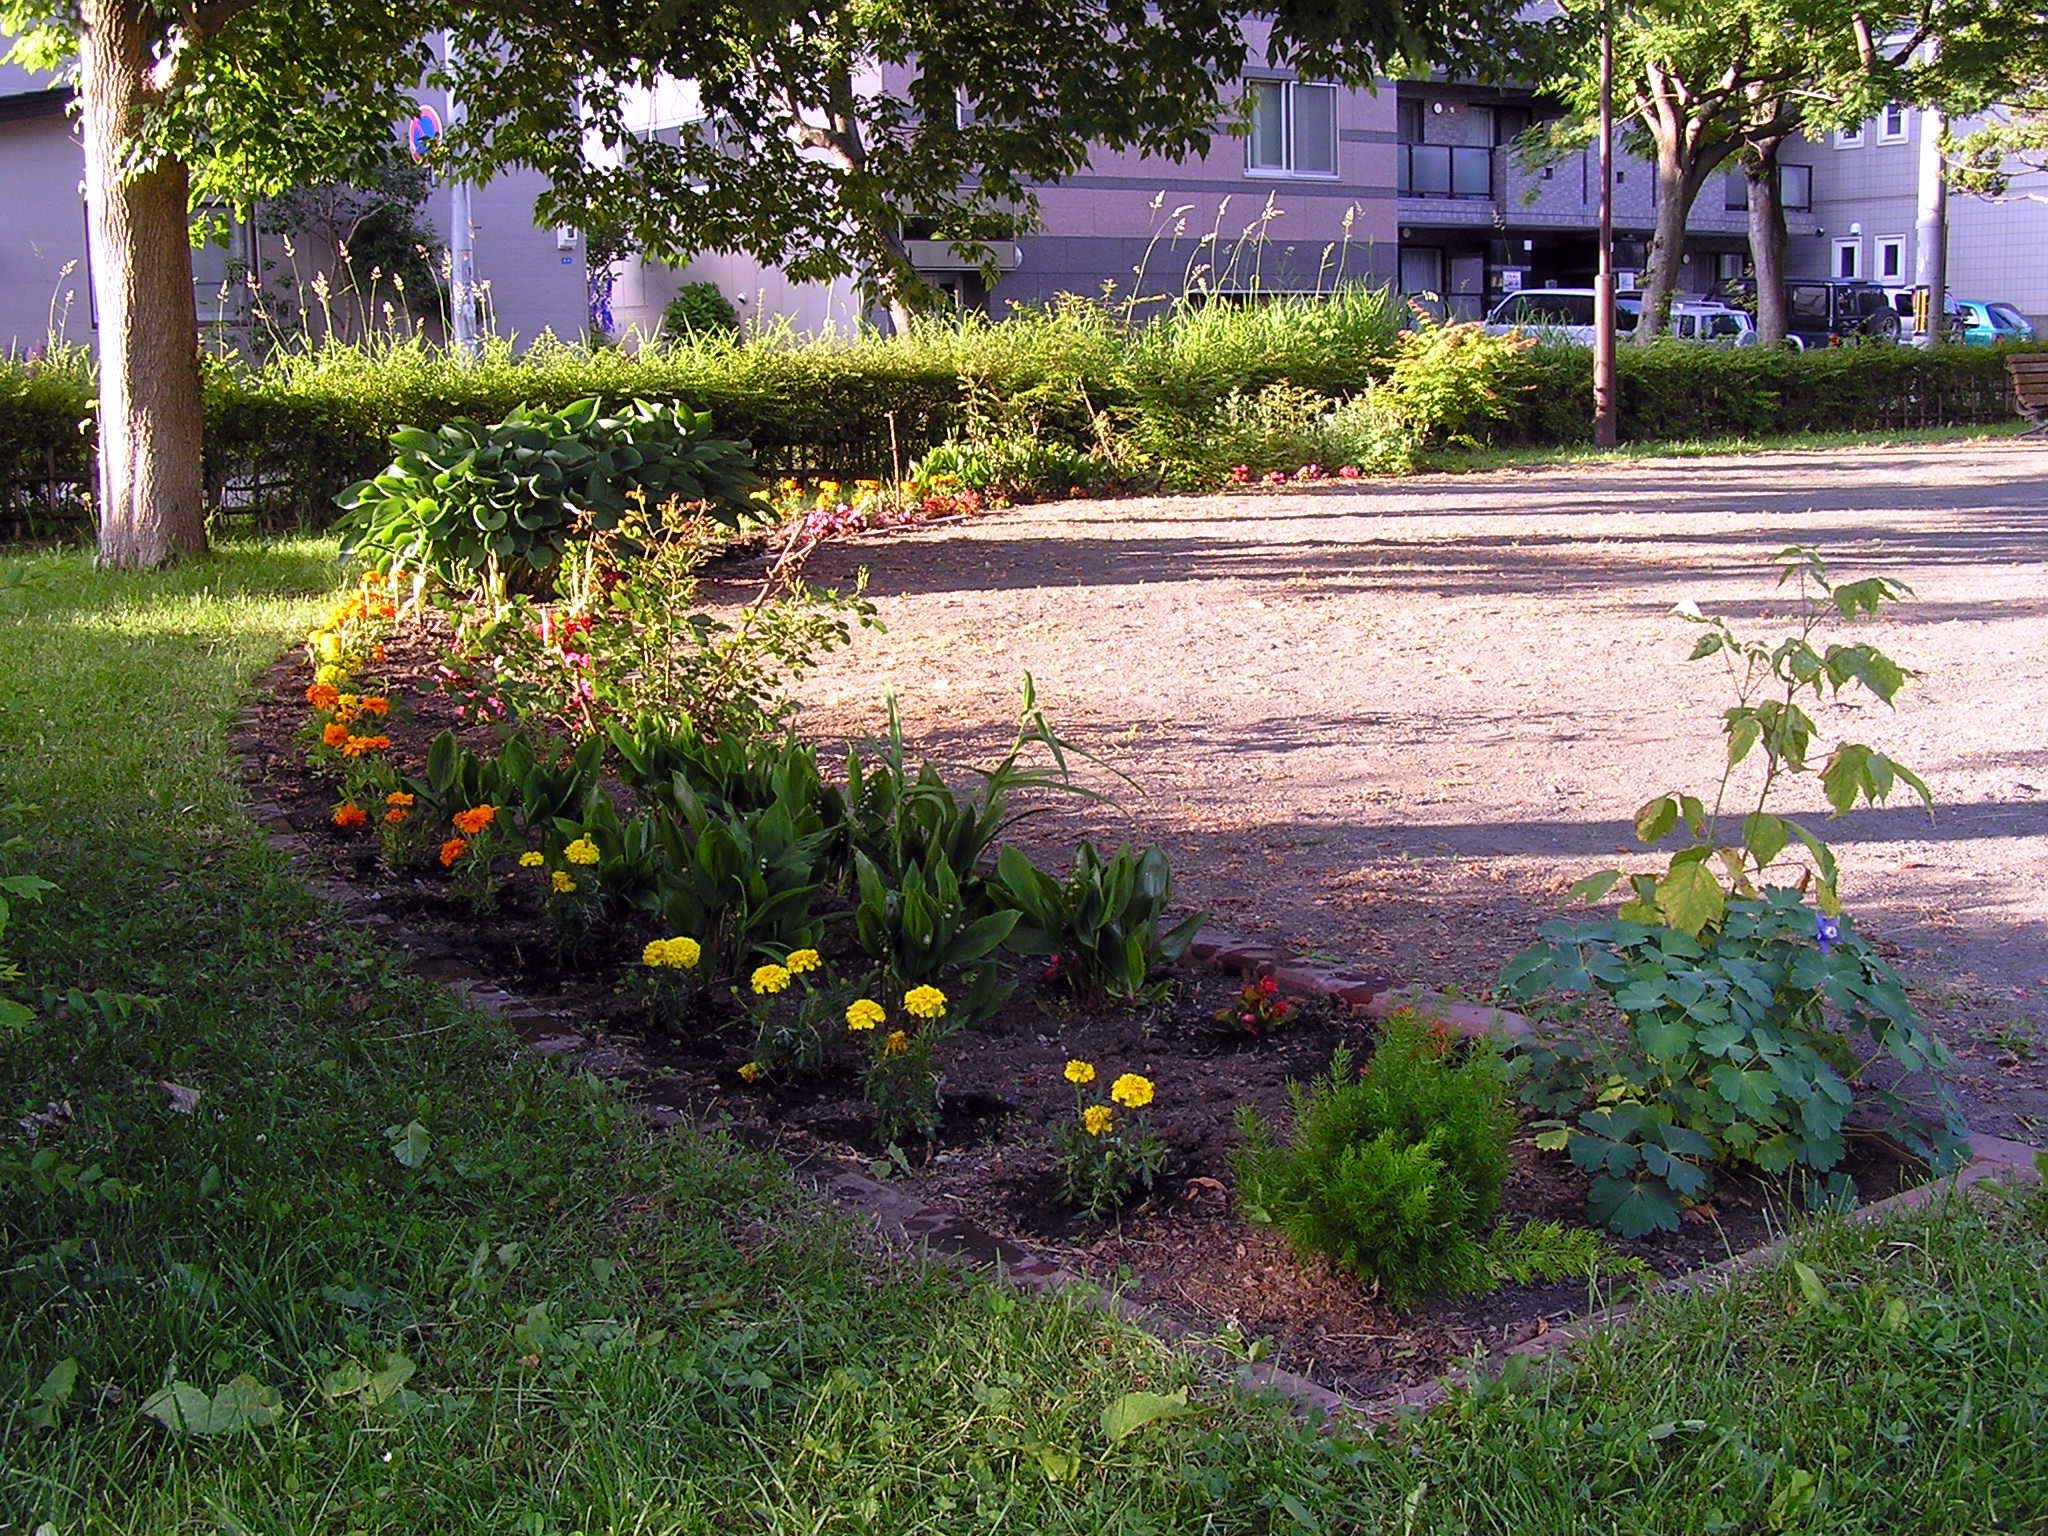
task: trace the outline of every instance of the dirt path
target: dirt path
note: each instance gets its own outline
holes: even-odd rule
[[[1964,1061],[1982,1129],[2024,1134],[2048,1103],[2048,623],[2048,446],[1999,444],[1624,464],[1271,494],[1048,505],[823,553],[812,573],[829,584],[866,565],[887,634],[863,636],[805,684],[808,723],[855,734],[879,724],[884,689],[897,692],[910,739],[933,754],[972,761],[1006,738],[1020,674],[1030,670],[1055,724],[1140,783],[1121,813],[1070,808],[1034,824],[1036,835],[1156,838],[1172,853],[1179,895],[1231,930],[1260,933],[1402,977],[1481,990],[1578,876],[1635,853],[1628,813],[1658,789],[1712,787],[1726,680],[1711,664],[1685,665],[1690,636],[1669,611],[1683,597],[1775,635],[1768,557],[1786,543],[1814,543],[1843,575],[1891,574],[1919,595],[1881,628],[1880,644],[1925,675],[1891,714],[1873,705],[1852,718],[1855,732],[1926,774],[1939,799],[1935,821],[1898,803],[1833,825],[1851,910],[1892,950]]]

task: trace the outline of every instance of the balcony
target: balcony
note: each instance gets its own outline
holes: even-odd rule
[[[1598,221],[1598,158],[1590,151],[1573,152],[1545,166],[1526,166],[1512,146],[1496,147],[1402,144],[1395,146],[1399,217],[1405,222],[1441,227],[1446,225],[1589,232]],[[1617,152],[1615,159],[1614,216],[1620,230],[1647,232],[1655,223],[1656,197],[1654,166],[1634,156]],[[1691,234],[1740,236],[1747,231],[1746,213],[1725,208],[1718,184],[1711,184],[1694,205],[1687,227]],[[1812,216],[1794,210],[1787,218],[1795,230]]]

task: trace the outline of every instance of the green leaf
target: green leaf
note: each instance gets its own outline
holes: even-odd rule
[[[171,1431],[206,1437],[270,1427],[282,1417],[280,1394],[244,1373],[229,1381],[210,1400],[202,1389],[185,1382],[176,1382],[145,1399],[141,1411]]]
[[[421,1122],[414,1120],[402,1126],[395,1125],[386,1128],[386,1134],[394,1159],[405,1168],[416,1169],[424,1165],[431,1157],[432,1143],[430,1134]]]
[[[1723,915],[1727,899],[1719,881],[1702,862],[1675,863],[1669,873],[1656,883],[1656,908],[1665,922],[1688,937],[1695,936]]]
[[[1072,1450],[1039,1444],[1032,1449],[1049,1483],[1062,1486],[1072,1484],[1079,1472],[1081,1460],[1078,1454]]]
[[[1634,820],[1636,834],[1644,845],[1653,845],[1666,835],[1676,826],[1679,815],[1679,802],[1674,796],[1665,795],[1647,802],[1636,810]]]
[[[1621,878],[1621,872],[1617,870],[1608,870],[1584,878],[1572,884],[1569,892],[1571,899],[1578,902],[1590,904],[1598,901],[1608,894]]]
[[[1801,1292],[1807,1302],[1816,1308],[1827,1309],[1831,1307],[1831,1297],[1825,1284],[1814,1269],[1803,1261],[1794,1261],[1791,1266]]]
[[[1104,1408],[1101,1422],[1103,1434],[1112,1445],[1153,1423],[1187,1416],[1193,1412],[1189,1405],[1187,1389],[1183,1387],[1167,1395],[1140,1390],[1128,1393]]]
[[[1790,840],[1790,833],[1783,819],[1768,813],[1756,812],[1745,817],[1742,827],[1743,842],[1760,870],[1767,868],[1778,858]]]
[[[1667,1189],[1649,1180],[1631,1181],[1609,1176],[1601,1176],[1594,1179],[1589,1190],[1588,1205],[1593,1216],[1618,1235],[1627,1238],[1640,1238],[1656,1231],[1676,1231],[1679,1227],[1678,1202]]]

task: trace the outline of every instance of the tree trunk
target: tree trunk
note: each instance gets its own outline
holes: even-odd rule
[[[1641,310],[1634,332],[1635,341],[1646,343],[1657,339],[1666,333],[1669,306],[1676,293],[1681,267],[1686,225],[1692,203],[1689,178],[1675,146],[1659,144],[1656,165],[1656,213],[1654,231],[1640,298]]]
[[[149,98],[153,25],[147,0],[85,0],[79,44],[89,237],[99,348],[99,550],[103,566],[148,569],[206,549],[201,457],[203,423],[189,229],[189,177],[184,163],[166,159],[140,175],[124,177],[122,167]]]
[[[1784,273],[1787,237],[1779,175],[1779,152],[1783,139],[1774,138],[1758,142],[1742,165],[1747,186],[1749,239],[1757,297],[1756,322],[1758,344],[1768,347],[1782,346],[1788,333]]]

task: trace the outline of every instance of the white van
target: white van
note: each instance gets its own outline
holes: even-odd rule
[[[1521,290],[1500,300],[1486,318],[1485,329],[1494,335],[1517,329],[1534,332],[1542,338],[1591,347],[1593,339],[1594,294],[1592,289],[1546,288]],[[1675,300],[1670,309],[1670,334],[1676,338],[1725,345],[1755,345],[1754,321],[1746,312],[1720,303]],[[1616,296],[1616,334],[1632,335],[1642,308],[1639,295]]]

